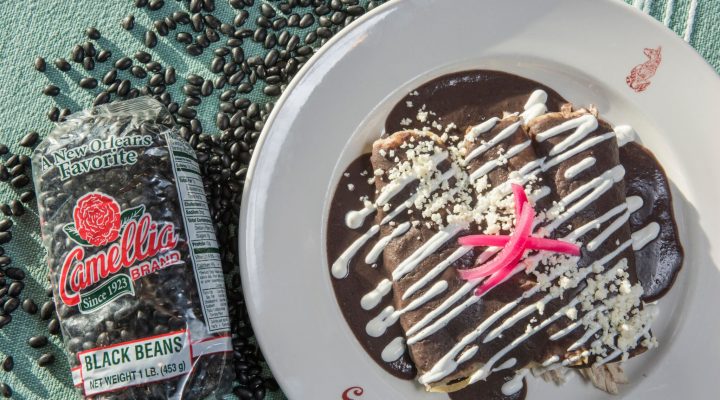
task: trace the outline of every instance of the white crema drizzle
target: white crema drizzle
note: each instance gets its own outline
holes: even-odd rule
[[[635,139],[635,134],[631,127],[619,126],[612,132],[586,139],[587,135],[597,129],[598,121],[594,116],[587,114],[561,124],[537,135],[537,141],[543,141],[572,129],[575,130],[551,149],[548,160],[544,157],[530,162],[521,168],[511,181],[523,184],[539,174],[604,141],[616,137],[620,146]],[[550,224],[539,229],[548,234],[601,196],[624,177],[623,166],[617,166],[578,188],[559,201],[557,205],[548,211]],[[411,345],[432,335],[482,298],[468,295],[480,282],[467,282],[407,330],[407,344]],[[507,304],[484,321],[470,333],[474,338],[457,345],[436,364],[420,380],[424,383],[432,383],[452,373],[458,365],[470,359],[478,349],[476,345],[458,356],[458,352],[480,336],[493,324],[512,311],[524,299],[540,291],[538,284],[524,293],[520,298]],[[638,197],[629,197],[627,201],[572,232],[566,239],[575,240],[591,231],[600,229],[601,224],[620,214],[617,219],[590,241],[597,248],[617,229],[624,224],[631,213],[640,208],[643,200]],[[447,290],[447,281],[439,281],[399,311],[388,306],[366,325],[368,335],[375,337],[381,336],[405,312],[416,309]],[[450,225],[440,231],[399,264],[392,274],[392,280],[396,281],[412,271],[424,260],[457,234],[463,228]],[[568,309],[576,307],[578,300],[574,299],[559,311],[513,341],[472,375],[471,381],[483,380],[494,370],[493,365],[519,344],[565,314]],[[407,300],[426,286],[444,270],[469,251],[469,247],[460,247],[412,285],[402,297]],[[656,238],[660,227],[654,223],[633,234],[632,239],[620,245],[601,260],[605,264],[630,246],[637,250]],[[546,112],[546,92],[539,90],[531,95],[520,116],[526,122]],[[496,159],[488,161],[471,175],[471,180],[479,179],[531,144],[527,142],[515,146]],[[520,125],[515,123],[504,129],[489,141],[483,143],[466,156],[465,161],[472,160],[510,137]],[[365,310],[375,308],[382,298],[390,292],[392,282],[384,279],[377,288],[363,297],[362,305]],[[489,131],[499,122],[500,118],[492,118],[468,130],[466,140],[474,141],[481,134]],[[596,160],[588,156],[565,171],[566,179],[571,179],[595,164]],[[511,316],[485,338],[485,342],[493,339],[521,319]],[[412,204],[414,196],[402,203],[386,216],[381,224],[386,224]],[[404,180],[389,188],[382,199],[385,203],[400,192],[408,182]],[[578,348],[598,330],[593,325],[572,347]],[[510,194],[510,180],[491,189],[498,194]],[[540,199],[550,193],[549,188],[543,186],[530,196]],[[441,181],[436,183],[435,188],[455,174],[445,173]],[[565,271],[556,267],[557,274],[551,273],[551,279],[555,279]],[[398,343],[385,349],[390,354],[392,350],[398,351]],[[376,259],[383,251],[371,252]],[[553,356],[548,365],[558,361]],[[333,264],[333,275],[337,277]],[[354,242],[348,250],[354,249]],[[529,315],[530,311],[520,311]],[[526,268],[521,264],[518,269]]]

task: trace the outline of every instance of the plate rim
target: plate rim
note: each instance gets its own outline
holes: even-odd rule
[[[391,0],[366,13],[356,20],[353,25],[344,29],[337,33],[309,59],[293,78],[276,102],[265,123],[254,149],[254,155],[249,162],[242,197],[238,228],[238,238],[240,253],[239,265],[244,296],[251,296],[255,289],[252,285],[246,284],[250,282],[247,251],[250,247],[248,241],[255,233],[248,235],[247,216],[250,211],[250,197],[255,184],[256,171],[262,149],[272,138],[272,128],[284,106],[295,92],[295,88],[301,84],[316,64],[323,61],[325,54],[334,50],[335,45],[376,17],[393,9],[404,7],[425,6],[417,0]],[[603,3],[603,7],[614,7],[621,11],[650,22],[664,37],[659,39],[673,42],[686,50],[690,50],[689,54],[692,60],[687,60],[698,67],[706,68],[715,78],[716,83],[720,83],[720,76],[710,64],[687,42],[680,37],[676,33],[654,18],[621,0],[583,0],[587,2]],[[256,334],[261,320],[260,310],[255,309],[250,303],[246,303],[250,320]],[[276,361],[267,356],[269,348],[264,345],[262,335],[258,334],[255,338],[264,354],[266,363],[272,371]],[[282,383],[288,377],[274,376],[286,396],[290,399],[290,394],[286,392],[287,385]],[[423,3],[433,3],[437,0],[428,0]],[[479,0],[485,2],[491,2],[494,0]],[[683,269],[689,267],[684,264]]]

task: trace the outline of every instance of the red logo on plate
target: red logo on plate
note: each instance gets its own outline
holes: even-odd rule
[[[651,83],[650,79],[654,76],[662,60],[661,50],[661,46],[655,49],[649,48],[644,48],[644,54],[648,57],[647,61],[634,67],[626,78],[626,81],[629,87],[638,93],[646,90]]]
[[[356,398],[354,397],[350,397],[350,392],[354,396],[362,396],[364,392],[363,388],[358,386],[354,386],[347,389],[343,392],[342,396],[342,400],[356,400]]]

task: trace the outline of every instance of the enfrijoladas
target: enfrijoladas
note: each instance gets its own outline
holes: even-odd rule
[[[328,257],[339,304],[359,340],[374,359],[399,377],[415,378],[430,391],[447,392],[457,400],[481,395],[491,399],[524,398],[524,378],[530,373],[559,381],[570,368],[581,370],[598,388],[617,394],[618,384],[626,382],[620,363],[658,345],[650,327],[659,309],[649,302],[661,296],[669,287],[683,260],[665,175],[650,153],[635,142],[632,127],[609,125],[594,108],[575,108],[542,84],[494,71],[472,71],[443,77],[412,92],[391,114],[400,128],[373,143],[371,153],[351,165],[336,192],[329,223]],[[457,238],[479,234],[490,240],[513,238],[518,219],[512,185],[520,185],[533,211],[532,238],[560,240],[579,247],[579,255],[527,248],[520,258],[502,268],[504,273],[464,280],[460,271],[481,267],[507,251],[503,246],[461,246]],[[637,256],[644,249],[660,245],[666,250],[653,267]],[[488,99],[462,104],[461,94],[474,88]],[[505,82],[510,92],[487,90]]]

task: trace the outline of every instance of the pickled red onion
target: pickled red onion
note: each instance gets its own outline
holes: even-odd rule
[[[565,241],[550,239],[535,237],[530,236],[526,248],[534,250],[542,250],[568,254],[575,256],[580,256],[580,247]],[[507,244],[511,237],[507,235],[469,235],[458,238],[458,243],[463,246],[475,246],[502,247]]]
[[[460,277],[465,280],[471,280],[476,279],[490,275],[503,268],[509,265],[514,265],[520,260],[526,249],[526,245],[532,228],[534,216],[534,210],[526,203],[523,207],[517,219],[516,229],[514,233],[498,255],[488,262],[480,266],[473,268],[459,271]]]
[[[513,273],[515,267],[522,258],[526,250],[543,250],[569,254],[576,256],[580,255],[580,248],[574,244],[558,240],[535,237],[531,236],[535,212],[529,202],[526,194],[522,186],[512,183],[512,190],[515,200],[516,228],[512,235],[471,235],[458,238],[458,244],[465,246],[487,246],[502,247],[501,251],[489,261],[472,268],[458,271],[461,278],[465,280],[473,280],[488,277],[475,292],[476,297],[482,295],[502,282]]]

